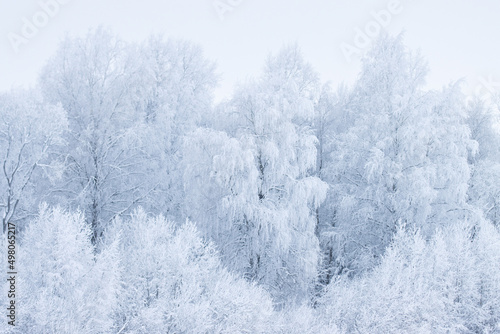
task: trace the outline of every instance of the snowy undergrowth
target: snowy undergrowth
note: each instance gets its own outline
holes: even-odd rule
[[[117,231],[100,253],[94,254],[89,229],[80,213],[67,213],[60,209],[49,209],[44,207],[25,233],[20,247],[19,268],[23,268],[19,288],[20,294],[17,333],[117,333],[193,333],[209,333],[268,332],[272,325],[273,308],[271,299],[264,290],[235,276],[222,268],[215,248],[200,238],[194,225],[188,222],[178,228],[162,217],[151,218],[138,210],[125,225],[120,221],[115,222]]]
[[[399,230],[393,242],[386,252],[380,265],[364,276],[353,280],[340,279],[330,284],[329,290],[325,295],[319,310],[321,321],[334,324],[343,332],[372,333],[494,333],[500,331],[500,233],[490,222],[483,222],[476,227],[463,223],[442,229],[428,242],[417,232]]]
[[[201,238],[194,224],[189,221],[179,227],[161,216],[151,217],[141,210],[136,211],[129,220],[116,220],[100,253],[94,253],[89,230],[81,214],[42,207],[38,216],[24,233],[20,247],[19,268],[24,268],[19,283],[19,308],[17,333],[352,333],[493,333],[499,330],[500,312],[500,232],[490,223],[485,221],[475,226],[463,222],[440,230],[432,239],[426,240],[415,230],[400,228],[379,265],[364,275],[354,279],[340,278],[332,282],[316,308],[305,306],[290,306],[280,311],[274,310],[271,296],[261,287],[243,279],[223,268],[214,245]]]

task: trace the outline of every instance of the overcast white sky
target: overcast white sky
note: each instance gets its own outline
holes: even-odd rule
[[[51,17],[35,36],[27,38],[16,53],[9,39],[15,34],[23,38],[22,30],[26,21],[44,24],[41,4],[57,0],[26,0],[14,1],[0,0],[0,90],[9,89],[13,86],[28,86],[35,83],[39,70],[54,52],[65,33],[81,35],[101,24],[111,29],[126,41],[143,41],[152,33],[163,33],[168,36],[184,38],[201,44],[207,57],[217,62],[221,80],[217,95],[218,100],[229,95],[234,84],[250,76],[259,74],[268,53],[277,51],[286,43],[297,42],[308,60],[321,75],[322,81],[331,80],[335,85],[342,81],[352,82],[359,70],[359,57],[349,63],[341,50],[342,42],[355,46],[356,29],[375,27],[372,12],[390,9],[392,0],[238,0],[145,0],[141,1],[119,0],[58,0],[67,4],[61,5],[57,14]],[[399,13],[391,15],[386,29],[393,35],[405,30],[405,42],[412,49],[420,49],[430,64],[429,86],[435,88],[462,77],[467,79],[472,89],[479,89],[483,95],[490,88],[498,89],[496,81],[500,81],[500,45],[498,38],[500,31],[500,0],[470,0],[400,0]],[[214,6],[216,2],[229,5],[233,9],[224,13],[223,21]],[[490,87],[481,86],[481,78],[490,82]]]

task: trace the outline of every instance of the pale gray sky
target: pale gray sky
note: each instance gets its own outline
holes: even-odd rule
[[[146,0],[142,1],[116,0],[31,0],[12,1],[0,0],[0,91],[16,86],[28,86],[34,83],[42,66],[54,52],[60,39],[68,32],[73,35],[82,35],[101,24],[111,29],[126,41],[142,41],[152,33],[162,33],[166,36],[185,38],[201,45],[207,57],[217,62],[221,80],[217,95],[218,100],[229,95],[237,82],[259,73],[269,52],[277,52],[283,44],[297,42],[305,55],[325,81],[330,80],[335,84],[344,81],[351,82],[359,70],[359,56],[349,63],[341,50],[342,45],[356,46],[356,29],[375,33],[378,26],[372,12],[387,11],[391,17],[381,15],[382,22],[390,33],[396,34],[405,29],[405,42],[412,49],[420,49],[428,61],[431,69],[428,81],[430,87],[435,88],[464,76],[469,81],[470,88],[484,94],[493,89],[498,89],[496,82],[500,80],[500,44],[497,38],[500,31],[500,1],[494,0],[469,1],[465,0],[398,0],[366,0],[219,0]],[[25,39],[16,52],[9,38],[25,38],[22,27],[34,23],[41,26],[36,34]],[[63,3],[53,17],[44,14],[42,5],[54,1]],[[222,13],[216,10],[215,3],[232,9]]]

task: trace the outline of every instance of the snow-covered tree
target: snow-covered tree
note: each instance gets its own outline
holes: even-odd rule
[[[235,276],[222,267],[217,252],[211,243],[203,241],[193,224],[189,222],[179,227],[161,217],[148,217],[141,209],[132,214],[131,221],[115,221],[124,241],[121,250],[121,256],[124,269],[124,292],[121,298],[121,312],[123,332],[140,333],[173,332],[200,333],[268,333],[272,327],[271,317],[273,314],[272,303],[268,294],[260,288]]]
[[[64,181],[56,191],[61,202],[68,201],[71,207],[81,207],[92,228],[94,244],[97,244],[107,223],[113,216],[128,212],[135,205],[142,202],[148,195],[151,190],[145,180],[147,175],[141,166],[147,162],[141,148],[140,132],[141,121],[130,104],[129,96],[134,76],[138,69],[125,44],[114,35],[100,27],[81,38],[67,38],[61,43],[57,52],[44,68],[39,82],[48,101],[61,103],[68,114],[70,132],[67,138],[68,146],[65,152],[67,165]]]
[[[182,172],[180,168],[182,142],[186,134],[193,130],[199,125],[205,124],[211,115],[213,92],[216,82],[215,65],[204,58],[201,48],[194,44],[181,40],[165,39],[157,36],[153,36],[139,46],[136,55],[139,66],[139,71],[135,77],[131,94],[131,103],[144,121],[145,125],[142,129],[141,135],[144,143],[144,151],[147,155],[146,177],[153,190],[145,207],[151,211],[160,213],[179,219],[183,214],[182,210],[183,198]]]
[[[52,209],[42,207],[37,218],[29,225],[22,239],[22,243],[19,247],[18,267],[23,269],[19,273],[18,292],[19,314],[18,327],[25,333],[101,333],[108,332],[113,328],[118,304],[118,297],[120,289],[120,267],[118,253],[118,240],[95,257],[93,253],[93,246],[91,242],[91,231],[82,214],[73,214],[67,213],[60,209]]]
[[[346,86],[342,85],[337,92],[333,92],[329,84],[323,86],[319,99],[315,106],[315,113],[314,128],[318,139],[317,146],[317,169],[316,176],[328,183],[332,184],[335,180],[334,176],[329,172],[332,165],[338,158],[334,153],[336,149],[336,144],[339,136],[343,135],[354,123],[353,115],[350,111],[349,104],[352,98],[350,93]],[[329,191],[325,200],[321,206],[316,210],[317,225],[316,230],[319,238],[323,257],[320,272],[320,284],[327,284],[333,276],[337,274],[341,269],[333,266],[335,254],[333,253],[334,245],[331,244],[334,238],[329,233],[331,229],[331,225],[335,218],[335,210],[332,210],[332,205],[336,200],[336,193]]]
[[[257,231],[249,228],[249,224],[258,208],[258,171],[255,164],[254,157],[250,149],[245,149],[237,139],[231,138],[224,132],[208,129],[200,128],[185,137],[183,153],[184,185],[186,197],[184,206],[190,220],[199,221],[199,228],[218,245],[225,263],[231,268],[241,273],[246,273],[249,259],[256,245]]]
[[[399,333],[491,333],[498,330],[500,310],[498,301],[500,296],[499,267],[493,265],[500,255],[498,244],[500,237],[498,230],[489,222],[483,221],[473,228],[467,223],[461,222],[441,228],[429,242],[419,233],[412,229],[407,230],[400,228],[378,267],[364,276],[351,280],[344,277],[332,282],[318,309],[318,322],[328,323],[335,326],[342,332]]]
[[[456,84],[437,92],[426,92],[422,88],[426,71],[426,67],[421,57],[406,50],[400,36],[393,38],[382,35],[364,60],[362,72],[352,91],[352,96],[346,105],[350,110],[343,113],[355,118],[352,126],[335,136],[330,164],[324,173],[333,188],[325,209],[329,211],[330,222],[326,222],[323,234],[329,241],[324,243],[329,245],[336,271],[363,270],[375,264],[392,238],[399,221],[422,229],[426,235],[431,235],[435,228],[469,215],[466,195],[469,177],[468,156],[474,152],[475,144],[465,123],[465,114],[462,103],[463,99]]]
[[[469,185],[469,202],[484,212],[485,217],[489,219],[497,226],[500,222],[500,135],[498,127],[498,107],[490,101],[485,101],[475,98],[467,106],[467,123],[471,131],[471,137],[478,142],[478,153],[470,158],[472,173]]]
[[[66,115],[60,106],[44,103],[37,92],[20,90],[0,95],[0,197],[0,210],[4,234],[7,222],[20,222],[34,214],[40,201],[49,190],[45,187],[50,184],[50,178],[56,178],[61,169],[56,152],[63,143],[62,137],[67,129]]]
[[[317,76],[303,59],[297,47],[287,47],[281,53],[268,59],[263,76],[257,81],[240,88],[226,108],[222,108],[226,116],[229,136],[219,132],[202,130],[195,132],[187,143],[185,151],[191,151],[186,160],[186,174],[187,202],[206,233],[217,241],[226,262],[250,279],[266,286],[280,304],[285,300],[300,300],[308,297],[316,279],[319,251],[319,244],[315,233],[316,225],[315,210],[326,196],[326,185],[314,176],[316,165],[316,139],[310,125],[314,116],[313,106],[317,87]]]

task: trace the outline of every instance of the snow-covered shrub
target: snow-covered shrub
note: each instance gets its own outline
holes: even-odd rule
[[[114,313],[116,312],[120,281],[120,268],[118,260],[118,243],[115,242],[95,256],[90,238],[91,232],[81,213],[68,213],[58,208],[54,209],[42,207],[36,219],[29,225],[19,246],[18,272],[18,330],[23,333],[100,333],[109,332],[114,324]]]
[[[380,265],[364,276],[351,280],[342,278],[332,282],[320,308],[322,322],[336,324],[341,332],[383,333],[491,333],[498,329],[500,306],[500,233],[488,222],[482,222],[476,227],[463,223],[439,231],[431,240],[427,241],[418,233],[399,230],[392,244],[388,249]]]
[[[261,333],[268,332],[273,312],[271,299],[264,290],[235,276],[222,267],[217,252],[211,243],[203,241],[193,224],[189,222],[177,228],[163,217],[149,217],[140,209],[132,217],[131,221],[117,222],[122,228],[124,240],[121,252],[124,267],[124,294],[121,299],[124,332],[139,333]]]

